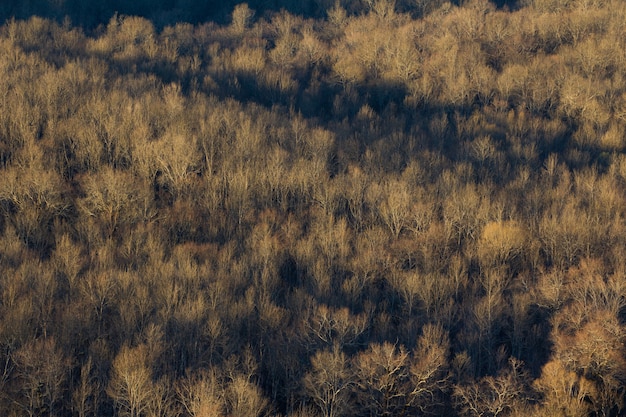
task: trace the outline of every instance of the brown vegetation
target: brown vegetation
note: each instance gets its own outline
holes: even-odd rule
[[[626,268],[626,193],[626,7],[622,1],[528,0],[504,10],[486,0],[462,2],[372,0],[316,3],[313,20],[286,11],[255,13],[251,3],[233,7],[230,25],[180,23],[162,27],[142,17],[115,15],[96,32],[38,17],[8,20],[0,28],[0,343],[0,414],[10,416],[326,416],[458,415],[463,416],[618,416],[626,414]]]

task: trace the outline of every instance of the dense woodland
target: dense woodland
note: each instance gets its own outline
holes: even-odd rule
[[[115,2],[94,2],[106,16],[89,14],[89,2],[3,2],[0,32],[0,416],[258,417],[481,416],[626,416],[626,2],[619,0],[524,0],[508,5],[473,0],[455,4],[435,0],[300,2],[301,11],[251,3],[213,12],[217,18],[194,23],[184,19],[185,1],[156,3],[151,14],[106,8]]]

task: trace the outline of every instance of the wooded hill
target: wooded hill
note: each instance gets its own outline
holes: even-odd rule
[[[0,336],[0,414],[5,416],[262,417],[423,416],[625,416],[626,217],[626,3],[619,0],[529,0],[502,8],[483,0],[470,0],[459,5],[435,1],[397,2],[376,0],[323,5],[312,11],[261,11],[242,3],[229,10],[229,22],[171,23],[166,8],[160,22],[122,14],[110,14],[104,26],[88,28],[62,19],[20,16],[17,12],[0,27]]]

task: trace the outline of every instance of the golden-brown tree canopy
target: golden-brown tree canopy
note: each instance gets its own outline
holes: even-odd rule
[[[90,3],[70,1],[4,2],[0,9],[0,76],[0,328],[0,414],[10,416],[369,416],[373,415],[530,416],[626,416],[626,267],[626,4],[619,0],[551,0],[507,1],[371,0],[225,3],[203,7],[187,1]]]

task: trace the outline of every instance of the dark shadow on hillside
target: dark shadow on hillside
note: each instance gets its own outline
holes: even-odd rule
[[[158,1],[144,0],[127,1],[123,0],[67,0],[63,2],[52,0],[4,0],[0,6],[0,22],[11,18],[26,19],[34,15],[53,19],[61,22],[68,17],[72,25],[81,27],[87,32],[95,29],[100,25],[105,25],[114,14],[140,16],[151,20],[157,29],[183,22],[195,24],[212,21],[222,24],[228,23],[234,6],[244,2],[239,0],[227,0],[219,2],[211,1],[177,0],[162,0]],[[257,16],[262,16],[267,13],[284,9],[290,13],[310,17],[319,17],[325,15],[325,9],[321,7],[319,2],[313,0],[296,2],[287,0],[249,0],[248,5],[257,12]]]
[[[328,9],[334,6],[335,1],[313,0],[294,1],[290,0],[229,0],[219,1],[171,0],[136,0],[132,1],[120,0],[3,0],[0,5],[0,22],[13,18],[26,19],[34,15],[55,20],[60,23],[69,18],[73,26],[80,27],[88,33],[101,25],[105,25],[114,14],[140,16],[151,20],[158,30],[166,26],[184,22],[194,24],[211,21],[221,24],[229,23],[232,10],[237,4],[246,3],[261,17],[282,10],[307,18],[324,18]],[[411,1],[396,0],[396,10],[418,17],[425,13]],[[367,3],[359,0],[346,0],[339,2],[352,14],[360,14],[368,9]],[[514,10],[519,7],[518,0],[491,0],[498,8]],[[459,5],[459,0],[452,0],[452,4]]]

